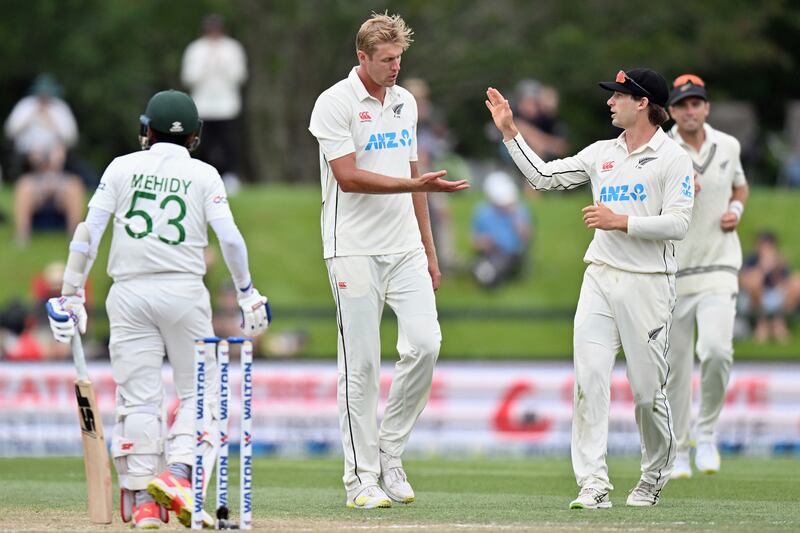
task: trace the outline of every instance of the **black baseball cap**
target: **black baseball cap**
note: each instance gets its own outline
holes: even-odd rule
[[[600,82],[599,86],[610,91],[615,91],[636,96],[647,97],[654,103],[663,107],[667,104],[669,93],[667,82],[659,73],[653,70],[645,68],[636,68],[625,71],[621,69],[613,82]]]
[[[699,76],[692,74],[684,74],[677,77],[673,83],[673,88],[670,94],[668,105],[674,105],[682,100],[691,97],[696,97],[708,101],[708,97],[704,81]]]

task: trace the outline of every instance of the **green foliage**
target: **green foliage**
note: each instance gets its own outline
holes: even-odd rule
[[[315,182],[318,174],[315,141],[306,130],[312,105],[320,92],[343,77],[355,63],[354,38],[360,23],[375,9],[401,13],[416,31],[415,42],[404,57],[402,77],[419,76],[430,81],[433,101],[445,112],[464,156],[493,156],[497,153],[482,131],[489,118],[483,105],[485,87],[492,85],[508,92],[521,78],[537,78],[561,91],[562,114],[571,132],[575,150],[609,133],[608,113],[596,82],[611,77],[619,68],[646,65],[660,70],[668,77],[690,70],[705,76],[714,99],[747,99],[757,107],[764,131],[781,131],[787,101],[800,94],[800,78],[796,74],[800,57],[800,6],[791,0],[722,0],[646,3],[618,0],[540,0],[447,1],[397,0],[378,5],[369,0],[310,0],[306,1],[210,0],[163,2],[129,2],[121,0],[6,0],[0,30],[0,53],[4,59],[0,109],[7,110],[24,94],[37,72],[50,71],[66,86],[66,98],[77,114],[81,131],[80,151],[99,170],[113,157],[136,147],[137,118],[151,94],[166,87],[180,88],[179,72],[183,49],[198,33],[200,20],[212,10],[226,14],[230,33],[244,42],[249,55],[250,79],[245,91],[245,153],[249,163],[248,177],[257,181]],[[775,177],[766,174],[759,177],[770,183]]]

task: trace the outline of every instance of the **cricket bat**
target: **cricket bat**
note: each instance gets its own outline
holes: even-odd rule
[[[105,440],[101,415],[98,408],[92,384],[88,376],[80,334],[76,331],[71,343],[73,356],[77,372],[77,378],[75,382],[75,390],[81,429],[88,499],[88,509],[91,522],[101,524],[112,523],[112,482],[108,451]]]

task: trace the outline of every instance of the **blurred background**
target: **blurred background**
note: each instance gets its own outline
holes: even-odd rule
[[[70,354],[51,340],[42,302],[59,291],[71,228],[80,219],[104,169],[113,158],[138,149],[138,119],[152,93],[171,87],[188,91],[219,90],[230,106],[199,108],[207,126],[199,156],[217,165],[225,181],[234,213],[247,242],[255,284],[270,297],[276,320],[258,346],[263,404],[260,443],[268,449],[335,450],[335,312],[320,251],[318,146],[306,127],[318,93],[344,77],[355,63],[354,40],[359,26],[373,10],[401,14],[415,31],[414,43],[404,55],[400,81],[418,100],[420,165],[424,169],[446,168],[452,177],[470,179],[473,188],[462,194],[430,197],[432,222],[444,277],[437,297],[444,339],[432,404],[422,419],[418,448],[435,451],[446,435],[477,444],[467,449],[563,450],[568,441],[571,381],[572,319],[584,266],[581,259],[592,235],[581,223],[580,209],[591,201],[590,189],[539,195],[527,190],[501,144],[483,102],[487,86],[497,87],[510,99],[529,143],[548,159],[573,154],[594,140],[616,136],[598,81],[613,79],[618,70],[647,65],[670,79],[690,71],[706,80],[712,104],[710,124],[737,137],[752,194],[739,231],[745,257],[756,251],[756,236],[770,234],[777,248],[786,292],[797,286],[800,258],[795,216],[800,200],[800,6],[787,0],[676,2],[647,5],[629,1],[519,0],[425,2],[203,0],[170,2],[7,0],[0,25],[0,113],[5,121],[0,153],[0,238],[5,250],[0,261],[0,455],[79,451],[72,413]],[[743,300],[736,330],[736,361],[724,431],[729,449],[797,450],[800,439],[798,360],[800,353],[797,300],[762,317]],[[104,271],[110,237],[108,230],[88,286],[89,327],[86,344],[107,413],[113,404],[113,384],[107,364],[107,323],[103,303],[111,282]],[[238,310],[221,254],[214,242],[206,252],[217,334],[235,334]],[[239,42],[219,85],[204,86],[189,44],[211,35]],[[623,370],[619,370],[617,449],[636,450],[636,438]],[[494,236],[486,214],[501,203],[515,215],[511,234]],[[396,323],[388,310],[381,333],[387,380],[395,352]],[[55,438],[63,428],[75,434],[75,447],[59,448]],[[753,405],[773,413],[760,425],[752,416]],[[503,242],[504,257],[489,253],[491,239]],[[34,125],[25,113],[48,108]],[[22,425],[30,430],[26,439],[17,436]],[[490,387],[482,376],[496,376]]]

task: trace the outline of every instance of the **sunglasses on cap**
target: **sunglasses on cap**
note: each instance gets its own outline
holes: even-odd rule
[[[673,87],[679,87],[684,85],[688,83],[701,87],[705,87],[705,83],[699,76],[692,74],[684,74],[676,78],[673,83]]]
[[[617,74],[615,79],[616,83],[624,84],[626,81],[630,81],[634,86],[643,92],[646,96],[650,97],[652,96],[650,92],[644,88],[638,83],[627,75],[624,70],[620,70]]]

